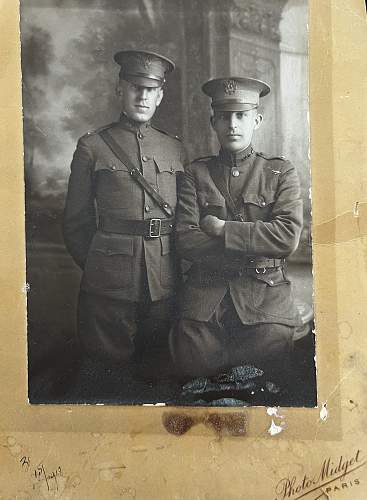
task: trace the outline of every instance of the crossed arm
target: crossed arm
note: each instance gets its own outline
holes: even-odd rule
[[[196,188],[195,177],[192,168],[188,168],[181,182],[178,201],[176,229],[178,250],[187,259],[194,261],[203,261],[222,256],[228,251],[240,252],[244,255],[275,257],[287,256],[297,248],[302,228],[303,208],[298,177],[293,166],[289,163],[280,176],[275,200],[270,221],[256,220],[243,222],[235,221],[224,221],[212,215],[207,215],[201,219]]]

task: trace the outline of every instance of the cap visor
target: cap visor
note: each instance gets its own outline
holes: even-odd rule
[[[144,77],[140,76],[130,75],[123,75],[122,78],[127,81],[143,87],[155,88],[163,86],[163,82],[159,80]]]
[[[212,108],[216,111],[227,111],[231,112],[242,111],[249,111],[258,107],[258,105],[256,104],[240,103],[230,102],[226,102],[228,103],[224,103],[212,104]]]

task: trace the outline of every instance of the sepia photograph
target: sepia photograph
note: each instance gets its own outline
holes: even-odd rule
[[[308,0],[22,0],[20,14],[26,223],[28,398],[31,404],[91,404],[214,407],[274,406],[316,407],[317,320],[313,301],[311,192],[309,143]]]

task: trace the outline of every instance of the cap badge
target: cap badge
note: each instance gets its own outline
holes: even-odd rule
[[[132,55],[132,59],[135,61],[142,67],[146,70],[148,71],[153,61],[153,60],[149,55],[145,54],[138,54],[140,53]]]
[[[225,94],[231,95],[235,93],[237,89],[237,82],[234,80],[225,80],[223,83],[224,90]]]

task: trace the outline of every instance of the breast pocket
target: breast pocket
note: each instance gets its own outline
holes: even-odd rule
[[[214,193],[203,191],[198,191],[197,196],[201,219],[207,215],[212,215],[221,218],[225,219],[226,217],[225,201],[224,198]]]
[[[127,288],[132,285],[133,277],[133,240],[127,236],[108,236],[97,232],[92,243],[88,256],[85,268],[84,278],[90,287],[105,290]]]
[[[123,163],[116,159],[101,158],[96,161],[95,168],[95,176],[96,196],[99,204],[104,208],[128,208],[131,202],[131,198],[133,191],[133,182],[129,171]]]
[[[128,168],[119,160],[114,158],[99,158],[96,162],[94,170],[96,174],[100,173],[115,174],[116,179],[121,176],[130,175]]]
[[[275,202],[275,191],[266,191],[260,194],[247,193],[243,193],[242,197],[244,208],[244,212],[246,220],[253,221],[259,220],[266,221],[272,220],[271,219],[272,208]]]
[[[157,171],[157,184],[159,193],[172,207],[176,207],[177,197],[177,176],[184,171],[182,163],[177,159],[170,159],[162,158],[155,156],[154,161]]]

